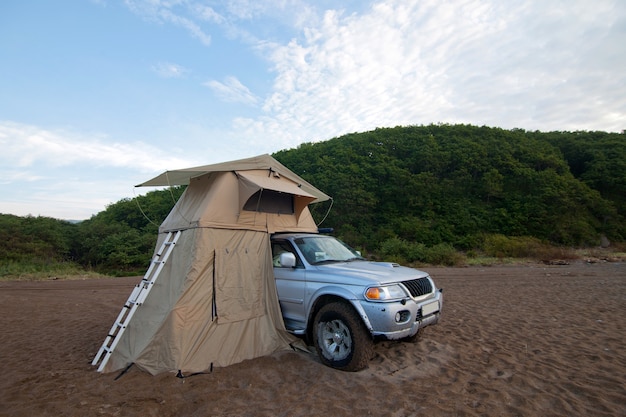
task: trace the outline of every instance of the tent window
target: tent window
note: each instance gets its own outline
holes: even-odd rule
[[[294,195],[289,193],[282,193],[277,191],[266,189],[261,189],[251,196],[245,204],[243,208],[244,210],[271,213],[290,214],[294,214]]]

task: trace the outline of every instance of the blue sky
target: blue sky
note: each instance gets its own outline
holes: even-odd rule
[[[458,123],[547,131],[599,130],[619,133],[626,128],[626,2],[619,0],[383,0],[379,1],[219,0],[10,0],[0,3],[0,213],[82,220],[105,209],[106,205],[151,190],[133,186],[164,171],[248,157],[385,126],[439,123]]]

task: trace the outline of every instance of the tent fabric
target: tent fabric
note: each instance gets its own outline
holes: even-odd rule
[[[265,154],[249,158],[215,164],[177,170],[167,171],[147,181],[137,185],[137,187],[148,186],[167,186],[188,185],[191,179],[215,172],[265,170],[270,171],[280,176],[285,177],[297,184],[303,191],[307,192],[315,197],[315,202],[321,202],[330,199],[330,197],[313,186],[287,168],[269,155]]]
[[[275,286],[271,255],[270,234],[279,231],[318,231],[307,205],[323,194],[317,190],[303,190],[295,174],[269,172],[253,164],[245,169],[206,172],[189,179],[188,187],[160,227],[155,253],[162,244],[168,231],[177,231],[181,233],[175,247],[143,304],[136,311],[102,371],[111,372],[125,368],[131,363],[152,374],[181,371],[187,373],[206,371],[213,366],[225,366],[286,349],[297,340],[285,330]],[[260,190],[269,190],[292,197],[294,202],[293,213],[245,211],[246,200]],[[229,167],[233,164],[219,164]]]
[[[256,192],[264,188],[259,179],[258,170],[253,173],[244,176],[242,172],[214,172],[197,177],[191,179],[189,184],[181,197],[160,227],[160,232],[164,232],[194,227],[209,227],[235,229],[256,230],[274,233],[280,231],[293,231],[316,232],[317,228],[309,212],[308,205],[314,201],[312,195],[303,191],[293,182],[285,177],[274,178],[270,189],[278,191],[283,190],[287,194],[292,195],[294,200],[294,213],[271,213],[243,210],[248,198]]]
[[[302,197],[309,197],[311,202],[315,200],[315,196],[305,191],[296,183],[290,180],[288,181],[281,181],[279,175],[276,175],[264,170],[255,170],[251,171],[236,171],[236,173],[242,182],[247,185],[250,190],[268,189],[284,193],[288,193]]]

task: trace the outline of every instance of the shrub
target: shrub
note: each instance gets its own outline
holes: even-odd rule
[[[37,259],[25,260],[20,261],[6,260],[0,261],[0,281],[11,280],[34,280],[47,279],[51,277],[58,277],[87,274],[88,273],[75,263],[67,262],[54,262],[44,261]]]
[[[442,265],[451,266],[460,264],[464,260],[464,256],[458,252],[453,246],[445,243],[438,244],[432,247],[428,247],[422,243],[416,242],[412,242],[396,237],[384,241],[380,248],[380,254],[385,260],[397,262],[402,264],[419,262],[420,263],[426,263],[436,265]]]
[[[453,266],[461,264],[464,260],[464,256],[460,253],[452,246],[446,243],[442,243],[427,249],[423,261],[430,264],[438,265]]]
[[[407,258],[408,246],[408,242],[404,240],[397,237],[393,237],[388,239],[387,239],[381,244],[379,252],[380,252],[380,256],[386,260],[401,263],[405,263],[409,260]]]
[[[501,258],[509,257],[516,258],[542,258],[545,252],[547,246],[538,239],[530,236],[512,237],[508,237],[500,234],[486,235],[483,244],[483,250],[486,255]]]

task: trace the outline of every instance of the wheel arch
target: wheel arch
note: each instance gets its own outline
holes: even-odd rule
[[[355,312],[365,326],[369,333],[372,334],[373,328],[365,311],[358,300],[354,299],[354,295],[341,288],[337,287],[338,288],[327,288],[317,294],[312,302],[308,311],[306,335],[308,342],[312,341],[313,334],[312,334],[314,318],[322,307],[330,303],[337,302],[343,303],[351,307]]]

